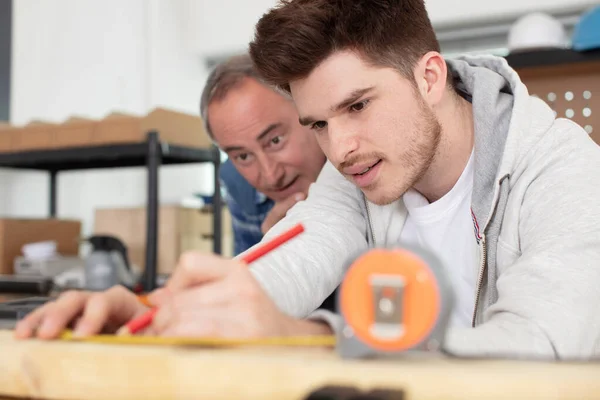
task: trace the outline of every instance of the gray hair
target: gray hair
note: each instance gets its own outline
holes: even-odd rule
[[[252,78],[262,83],[262,81],[255,70],[251,59],[248,54],[240,54],[231,57],[216,66],[209,75],[201,96],[200,107],[200,113],[205,125],[206,131],[211,139],[214,139],[208,119],[208,107],[211,102],[215,100],[220,100],[224,98],[230,90],[239,85],[245,78]]]

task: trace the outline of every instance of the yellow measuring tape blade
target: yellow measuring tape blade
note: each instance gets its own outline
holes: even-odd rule
[[[204,338],[180,337],[134,336],[120,336],[108,334],[103,334],[84,337],[75,337],[71,331],[66,331],[60,336],[60,340],[69,341],[105,344],[128,345],[182,346],[213,347],[267,346],[286,346],[309,347],[331,347],[335,346],[336,340],[334,335],[310,336],[273,337],[259,338],[216,338],[208,337]]]

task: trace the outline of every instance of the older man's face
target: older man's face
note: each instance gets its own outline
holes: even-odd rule
[[[237,169],[252,186],[275,201],[280,201],[296,193],[302,192],[306,194],[311,183],[315,181],[325,161],[325,157],[316,140],[313,131],[300,125],[294,104],[289,100],[254,80],[249,78],[228,93],[224,99],[212,102],[208,108],[208,118],[215,141],[228,155]]]

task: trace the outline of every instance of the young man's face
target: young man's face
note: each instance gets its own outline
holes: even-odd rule
[[[253,79],[248,78],[229,92],[224,99],[212,102],[208,108],[208,118],[215,141],[228,155],[237,169],[252,186],[275,201],[280,201],[296,193],[302,192],[306,194],[311,183],[315,181],[325,162],[325,157],[316,140],[313,132],[299,124],[297,112],[292,102]]]
[[[421,178],[431,163],[439,142],[441,127],[432,111],[428,107],[415,87],[395,70],[370,66],[354,53],[345,51],[335,53],[314,69],[307,78],[291,82],[290,87],[302,124],[311,128],[326,156],[343,175],[361,189],[368,199],[377,204],[387,204],[398,199]]]

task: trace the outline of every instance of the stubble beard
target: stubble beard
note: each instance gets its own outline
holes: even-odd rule
[[[382,193],[378,197],[368,195],[369,188],[365,188],[364,193],[367,198],[376,205],[387,205],[401,198],[408,190],[416,185],[425,175],[434,161],[439,147],[442,132],[442,128],[434,113],[424,104],[423,100],[419,96],[420,104],[419,121],[414,128],[423,135],[420,139],[417,135],[414,142],[408,144],[408,150],[399,156],[400,165],[405,166],[405,173],[403,179],[391,178],[392,183],[380,182],[376,182],[380,185],[389,185],[389,188],[383,188]],[[382,165],[383,168],[389,165]]]

